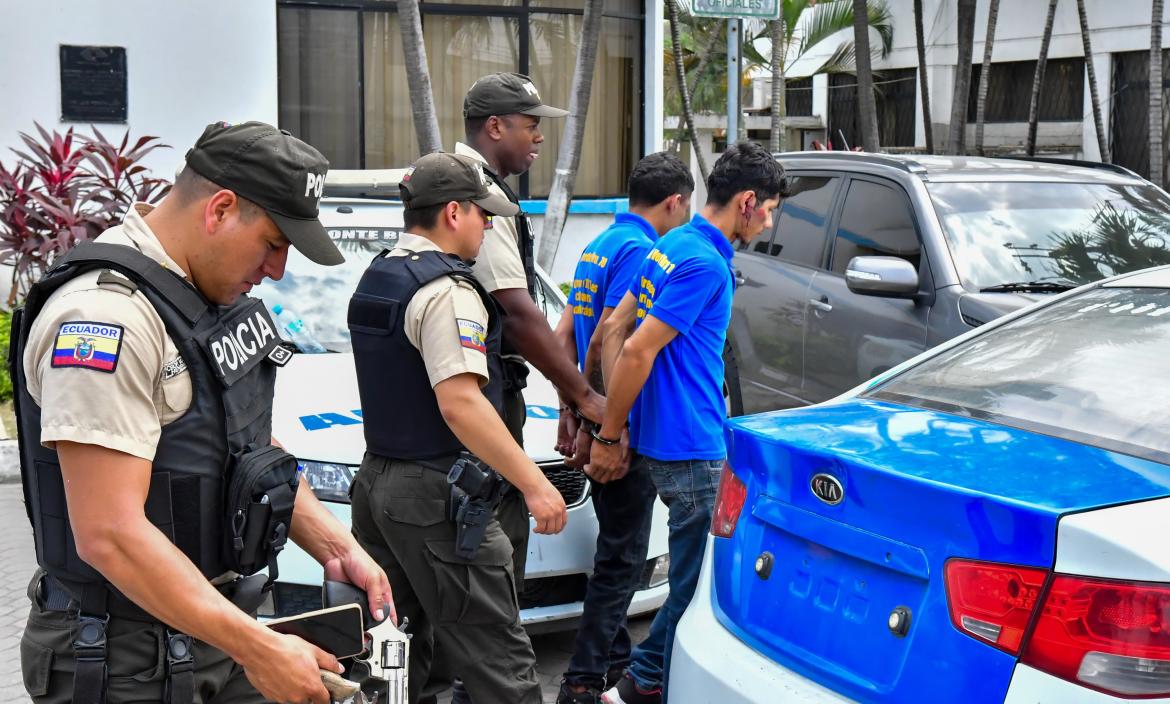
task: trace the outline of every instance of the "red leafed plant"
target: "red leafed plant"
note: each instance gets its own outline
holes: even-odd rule
[[[11,169],[0,162],[0,263],[13,266],[12,282],[7,305],[12,306],[27,293],[29,286],[41,277],[56,258],[80,242],[92,239],[105,230],[120,223],[134,202],[156,203],[170,190],[170,181],[151,176],[149,170],[139,162],[154,149],[170,146],[158,142],[158,137],[144,136],[132,142],[128,132],[119,143],[110,142],[94,127],[92,136],[77,134],[70,127],[64,134],[47,131],[38,124],[39,138],[21,132],[26,149],[11,149],[17,158]]]

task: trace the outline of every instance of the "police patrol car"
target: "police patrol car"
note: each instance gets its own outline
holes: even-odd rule
[[[347,303],[370,259],[384,248],[392,248],[402,230],[402,212],[397,185],[404,170],[332,171],[327,174],[319,217],[347,259],[343,265],[321,268],[291,249],[285,274],[281,281],[267,281],[252,291],[271,309],[279,304],[282,319],[301,319],[327,352],[318,354],[298,354],[278,373],[273,416],[273,436],[297,457],[313,491],[345,525],[350,525],[349,486],[364,454],[363,421],[347,325]],[[527,404],[524,447],[565,499],[569,515],[566,529],[558,535],[531,534],[524,591],[520,596],[523,623],[532,631],[568,629],[581,612],[587,577],[592,569],[597,527],[587,481],[579,471],[565,466],[555,450],[558,400],[553,386],[533,368],[524,393]],[[279,556],[279,576],[268,602],[260,610],[261,617],[286,616],[319,607],[322,571],[318,563],[291,543]],[[629,611],[631,615],[656,610],[665,599],[669,564],[665,507],[658,501],[646,566]],[[554,324],[566,304],[561,291],[541,271],[538,276],[538,304]]]

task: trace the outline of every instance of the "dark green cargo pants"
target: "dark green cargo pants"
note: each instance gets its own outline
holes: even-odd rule
[[[512,545],[496,520],[492,522],[475,560],[465,562],[454,554],[455,525],[448,518],[449,487],[443,474],[410,462],[397,462],[367,452],[354,482],[352,493],[352,521],[355,538],[388,573],[399,617],[410,618],[410,702],[430,704],[450,685],[450,676],[458,672],[476,704],[540,704],[541,695],[531,643],[520,622],[512,571]]]
[[[165,662],[165,627],[161,624],[111,617],[107,626],[108,656],[107,704],[154,703],[163,702],[166,681]],[[21,663],[25,688],[35,704],[67,704],[73,700],[75,664],[72,647],[77,621],[66,612],[45,610],[39,605],[30,584],[31,609],[20,644]],[[259,703],[266,701],[247,680],[242,668],[223,653],[202,642],[195,641],[194,655],[195,704]]]
[[[513,572],[518,593],[523,593],[530,523],[528,510],[523,496],[519,491],[511,490],[501,500],[496,515],[513,548]],[[522,393],[518,390],[514,391],[504,390],[504,422],[516,442],[523,448],[523,429],[526,419],[526,406]]]

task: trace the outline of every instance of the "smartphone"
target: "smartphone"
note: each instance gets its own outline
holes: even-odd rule
[[[297,636],[339,658],[353,657],[363,653],[365,646],[365,632],[361,605],[351,603],[269,621],[265,625],[277,632]]]

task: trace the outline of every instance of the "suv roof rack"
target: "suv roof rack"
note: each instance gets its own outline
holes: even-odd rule
[[[774,158],[786,157],[820,159],[844,158],[857,160],[878,165],[886,166],[924,177],[928,170],[918,162],[911,159],[897,159],[886,155],[864,152],[842,151],[802,151],[797,152],[773,153]]]
[[[1068,165],[1106,171],[1135,178],[1143,178],[1134,172],[1122,166],[1109,163],[1054,157],[1022,156],[1012,155],[999,158],[1023,161],[1063,165]]]
[[[322,195],[337,197],[391,198],[396,199],[400,198],[399,184],[406,173],[406,169],[340,169],[327,171]]]

